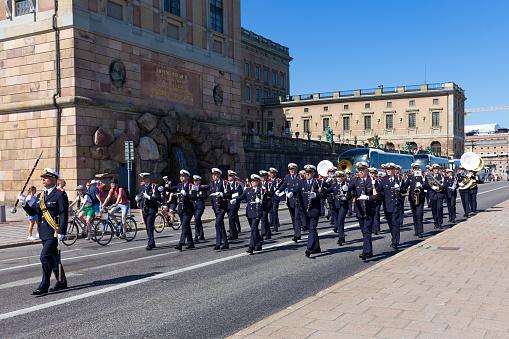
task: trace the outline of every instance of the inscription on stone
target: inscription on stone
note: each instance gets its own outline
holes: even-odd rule
[[[142,96],[148,98],[167,101],[196,106],[201,106],[201,94],[200,75],[189,71],[166,65],[146,61],[142,61]]]

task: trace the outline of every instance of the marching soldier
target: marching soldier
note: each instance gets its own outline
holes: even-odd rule
[[[312,254],[321,253],[317,229],[318,221],[320,214],[320,200],[326,198],[326,192],[321,191],[323,184],[321,179],[314,177],[316,169],[315,165],[307,165],[304,167],[305,173],[305,178],[298,181],[298,183],[294,188],[290,189],[289,197],[298,196],[302,205],[307,226],[309,231],[307,247],[305,254],[307,258]]]
[[[196,198],[196,191],[199,189],[189,182],[190,173],[186,170],[182,169],[180,171],[180,182],[175,186],[165,187],[164,190],[168,192],[173,192],[177,194],[177,214],[179,215],[182,228],[181,235],[179,242],[174,248],[181,251],[187,240],[188,244],[186,249],[190,249],[195,248],[191,228],[191,220],[194,215],[194,204],[193,202]]]
[[[402,225],[404,222],[404,217],[405,197],[405,192],[401,191],[400,190],[401,198],[400,218],[400,224]],[[398,165],[396,165],[396,170],[395,174],[399,180],[398,184],[401,186],[403,178],[402,175],[402,166]]]
[[[342,171],[336,171],[336,181],[332,185],[330,189],[332,197],[332,201],[330,205],[335,223],[334,227],[338,234],[338,238],[337,245],[342,246],[345,242],[344,222],[347,214],[350,203],[350,196],[346,193],[348,193],[348,184],[345,179],[345,173]]]
[[[352,178],[351,177],[351,172],[350,170],[346,170],[345,173],[345,183],[348,184],[349,184]],[[349,203],[348,216],[352,216],[353,213],[352,210],[353,205],[353,201],[350,200]]]
[[[198,190],[194,199],[194,205],[195,235],[194,242],[198,242],[200,240],[205,240],[202,221],[201,219],[204,212],[205,206],[205,201],[207,198],[207,192]],[[193,182],[194,186],[200,188],[201,184],[202,177],[198,175],[193,175]]]
[[[468,171],[470,172],[466,175],[472,180],[472,183],[468,190],[470,205],[470,209],[471,213],[476,213],[477,207],[477,198],[478,188],[477,183],[479,182],[478,177],[474,171]]]
[[[460,171],[457,175],[459,189],[462,205],[464,212],[464,217],[468,218],[471,211],[470,208],[471,205],[470,200],[469,188],[463,188],[465,184],[464,183],[468,177],[464,167],[463,166],[459,166]]]
[[[270,204],[265,204],[261,206],[263,213],[261,221],[261,232],[262,240],[271,239],[271,235],[272,233],[270,228],[269,223]],[[259,170],[259,176],[261,177],[261,181],[258,186],[263,190],[264,190],[268,197],[269,200],[274,193],[270,189],[268,179],[267,181],[268,176],[268,172],[264,170]]]
[[[305,213],[302,206],[299,205],[299,210],[298,208],[300,222],[301,226],[301,232],[305,232],[309,230],[308,229],[306,221]],[[305,170],[300,170],[299,173],[299,179],[301,179],[305,178]]]
[[[290,197],[287,193],[286,200],[288,208],[292,221],[294,232],[294,236],[292,240],[296,243],[301,239],[301,223],[299,207],[299,200],[295,197]],[[300,178],[298,174],[298,168],[297,164],[293,163],[289,163],[288,166],[289,174],[287,174],[282,183],[280,187],[276,192],[276,195],[281,196],[283,195],[285,190],[290,190],[296,187],[298,182]]]
[[[233,203],[246,199],[247,203],[246,213],[251,229],[250,244],[246,252],[253,255],[253,251],[262,251],[262,238],[259,231],[259,223],[263,216],[262,206],[269,203],[268,195],[266,190],[262,190],[259,185],[261,178],[259,175],[253,174],[251,176],[251,187],[246,188],[242,194],[232,199],[230,202]]]
[[[400,211],[402,207],[402,197],[400,193],[401,188],[399,184],[401,179],[395,172],[397,166],[393,163],[388,163],[386,166],[387,175],[380,180],[380,193],[383,204],[385,216],[390,229],[392,238],[390,246],[395,250],[397,250],[399,245],[400,239],[401,216]]]
[[[40,255],[43,273],[42,280],[38,288],[31,295],[45,295],[48,291],[52,292],[66,289],[68,286],[64,270],[60,263],[59,252],[58,247],[67,231],[68,217],[68,198],[65,191],[56,188],[56,183],[59,178],[59,174],[54,170],[46,167],[41,175],[42,183],[45,189],[44,193],[38,193],[36,202],[31,206],[26,203],[26,195],[22,194],[18,195],[18,199],[27,214],[31,216],[38,216],[39,230],[39,237],[42,242],[43,248]],[[49,288],[51,275],[52,271],[56,278],[57,282],[53,288]]]
[[[431,176],[435,179],[433,180],[426,178],[426,184],[428,188],[429,193],[429,197],[431,205],[434,222],[434,228],[442,229],[443,219],[443,202],[445,195],[446,186],[444,182],[444,177],[440,173],[440,165],[434,164],[432,167],[432,172]]]
[[[376,211],[375,215],[373,219],[373,230],[372,230],[374,235],[378,235],[380,231],[380,213],[382,204],[382,200],[377,198],[376,203]],[[377,169],[375,168],[369,168],[369,174],[372,181],[373,187],[375,183],[375,182],[379,184],[380,184],[380,179],[378,179],[377,174]]]
[[[237,225],[239,217],[238,214],[238,205],[240,205],[240,200],[239,202],[235,201],[234,203],[228,202],[228,207],[229,231],[229,235],[228,240],[234,240],[238,239],[238,232]],[[235,181],[237,173],[232,170],[228,170],[228,183],[229,189],[232,195],[232,198],[236,198],[243,193],[243,189],[239,181]]]
[[[409,191],[409,201],[412,213],[413,218],[414,230],[414,236],[423,237],[423,212],[425,200],[424,181],[420,167],[419,163],[412,163],[412,168],[413,172],[407,176],[405,180],[402,184],[401,191]]]
[[[241,226],[240,219],[241,218],[237,217],[237,233],[240,234],[241,232]],[[236,182],[237,180],[240,184],[243,192],[245,188],[244,184],[241,180],[240,177],[236,176]],[[237,206],[236,210],[237,216],[240,209],[240,202]]]
[[[448,168],[446,171],[446,177],[444,181],[447,188],[446,191],[446,195],[445,199],[446,199],[448,210],[449,222],[455,223],[456,213],[456,209],[457,187],[458,187],[457,182],[457,178],[453,174],[453,170]]]
[[[425,193],[426,197],[427,207],[429,208],[431,207],[430,196],[430,190],[426,188],[425,189]],[[426,173],[432,174],[432,169],[430,165],[426,165]]]
[[[277,232],[280,226],[278,212],[280,200],[280,196],[275,194],[271,199],[270,214],[270,225],[273,227],[275,232]],[[279,189],[282,184],[282,180],[277,177],[278,169],[271,167],[269,170],[269,179],[271,183],[270,189],[275,192],[279,190]]]
[[[378,198],[378,185],[375,181],[375,187],[368,176],[368,165],[365,161],[357,163],[358,176],[355,176],[351,181],[349,185],[349,195],[354,199],[354,211],[356,214],[363,236],[363,252],[358,256],[364,261],[373,256],[371,234],[372,233],[373,221],[376,211],[376,201]]]
[[[334,218],[335,216],[332,210],[333,198],[333,194],[332,192],[327,194],[327,199],[322,201],[326,201],[328,205],[328,209],[326,218],[331,221],[330,222],[331,226],[334,226],[333,231],[338,231],[335,227],[335,222]],[[337,169],[334,165],[332,167],[328,169],[327,183],[328,185],[332,185],[335,181],[334,179],[336,174]]]
[[[216,218],[215,226],[216,230],[216,244],[213,250],[229,249],[229,245],[224,224],[224,217],[227,212],[228,204],[228,200],[231,199],[231,193],[227,181],[221,179],[222,171],[217,168],[212,168],[212,172],[213,180],[206,186],[203,185],[199,187],[199,191],[211,191],[212,205]]]
[[[154,235],[154,231],[155,217],[158,211],[159,206],[158,202],[161,195],[155,183],[150,182],[150,173],[145,172],[140,174],[143,184],[140,190],[142,196],[137,196],[137,200],[143,208],[143,218],[146,224],[146,228],[148,237],[148,243],[146,249],[149,251],[156,247],[155,242]]]

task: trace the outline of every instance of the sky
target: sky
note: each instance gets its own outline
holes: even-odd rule
[[[368,88],[411,85],[452,81],[465,90],[465,109],[509,106],[509,86],[506,82],[509,78],[509,0],[463,1],[408,0],[404,1],[376,0],[314,0],[241,0],[241,17],[242,27],[288,47],[294,60],[290,63],[290,94],[294,95]],[[466,117],[466,125],[498,123],[503,127],[509,127],[509,111],[473,113]]]

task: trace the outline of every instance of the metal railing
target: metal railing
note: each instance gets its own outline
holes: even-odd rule
[[[419,91],[421,90],[421,86],[419,85],[408,85],[410,86],[405,86],[405,92]]]
[[[372,89],[361,89],[360,92],[361,95],[369,95],[376,94],[376,89],[374,88],[370,88]]]

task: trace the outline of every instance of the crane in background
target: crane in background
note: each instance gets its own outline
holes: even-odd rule
[[[501,107],[495,107],[483,108],[465,109],[464,112],[465,115],[469,115],[472,113],[480,112],[499,111],[509,110],[509,106],[505,106]]]

